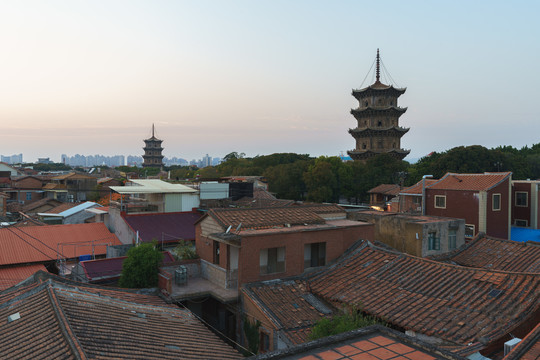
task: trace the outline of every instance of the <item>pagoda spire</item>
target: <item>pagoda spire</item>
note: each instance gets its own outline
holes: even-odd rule
[[[376,64],[376,83],[379,83],[380,81],[380,60],[379,49],[377,49]]]
[[[152,125],[152,137],[154,137],[154,122]]]

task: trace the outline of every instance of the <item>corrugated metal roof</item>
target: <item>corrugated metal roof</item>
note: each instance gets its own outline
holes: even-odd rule
[[[93,202],[88,201],[72,207],[58,213],[51,211],[47,213],[38,213],[38,215],[43,216],[52,216],[67,217],[84,210],[87,209],[94,207],[98,207],[102,206],[98,204]]]
[[[154,193],[194,193],[198,191],[185,185],[177,184],[172,184],[161,180],[155,179],[147,179],[141,180],[135,179],[131,179],[130,182],[135,185],[119,186],[111,186],[110,189],[120,194]]]
[[[121,245],[116,235],[112,234],[103,223],[87,223],[81,224],[38,226],[30,226],[22,228],[10,227],[0,229],[0,265],[18,264],[49,261],[58,259],[57,248],[65,258],[74,258],[82,255],[91,254],[100,255],[106,253],[106,245],[96,246],[100,244]],[[97,244],[93,250],[92,243]]]

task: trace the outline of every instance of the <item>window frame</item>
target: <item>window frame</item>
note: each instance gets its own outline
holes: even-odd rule
[[[457,248],[457,230],[455,229],[449,229],[448,232],[448,248],[449,250],[453,250]]]
[[[316,267],[325,266],[327,262],[327,255],[326,251],[327,247],[327,242],[323,241],[324,242],[319,242],[304,244],[304,269]],[[312,259],[315,252],[318,258]],[[309,258],[305,257],[309,254]],[[321,257],[322,254],[325,257]]]
[[[474,224],[465,224],[465,238],[474,238],[476,232],[475,229],[476,228]],[[472,235],[467,235],[468,230],[472,229]]]
[[[514,219],[514,225],[520,227],[528,227],[528,220],[522,219]],[[520,225],[519,226],[518,221],[521,222],[522,222],[526,225]]]
[[[515,200],[514,205],[517,207],[528,207],[528,197],[529,193],[526,191],[515,191]],[[519,204],[518,203],[518,194],[525,194],[525,205]]]
[[[496,193],[492,194],[492,211],[500,211],[502,207],[501,204],[502,197],[501,193]],[[498,197],[498,208],[495,208],[495,198]]]
[[[436,251],[440,250],[440,237],[436,235],[438,234],[437,231],[429,231],[428,234],[428,250],[431,250]]]
[[[260,250],[259,255],[259,269],[260,267],[259,275],[269,275],[278,274],[286,272],[286,249],[285,245],[280,247],[266,248]],[[274,264],[274,261],[271,262],[270,254],[275,252],[275,271],[270,272],[271,268],[271,264]],[[279,261],[280,255],[280,248],[282,252],[283,261]],[[266,254],[265,264],[262,263],[263,258],[263,254]]]
[[[434,195],[434,207],[438,209],[446,209],[446,195]],[[443,206],[438,206],[437,204],[437,200],[439,199],[443,199],[444,203]]]

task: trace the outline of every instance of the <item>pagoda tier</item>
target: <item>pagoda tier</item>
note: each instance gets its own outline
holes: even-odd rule
[[[380,62],[379,51],[377,51],[376,65],[376,82],[369,86],[358,90],[353,90],[352,94],[359,103],[357,108],[351,109],[351,113],[357,121],[357,127],[353,129],[349,129],[349,133],[355,138],[356,144],[355,150],[347,151],[352,159],[364,161],[371,157],[380,154],[389,154],[397,158],[402,159],[411,151],[405,150],[400,148],[400,138],[410,130],[399,126],[399,118],[407,111],[407,107],[403,108],[398,106],[398,99],[406,90],[406,88],[398,88],[391,85],[383,84],[380,80]]]
[[[394,126],[392,127],[375,129],[371,128],[361,128],[349,129],[349,132],[355,139],[381,136],[385,136],[396,137],[400,138],[409,131],[409,128],[405,128]]]
[[[388,154],[393,157],[397,159],[401,160],[407,156],[410,152],[410,150],[400,149],[393,149],[391,150],[384,150],[380,151],[370,150],[353,150],[347,151],[348,155],[354,160],[365,161],[375,156],[383,154]]]
[[[373,107],[359,108],[355,109],[351,109],[350,113],[358,120],[364,119],[365,117],[378,116],[384,116],[399,117],[407,111],[407,107],[403,108],[395,106],[390,106],[382,108]]]
[[[386,96],[398,98],[401,95],[406,92],[406,88],[396,88],[392,86],[388,86],[383,84],[379,82],[362,89],[353,89],[352,94],[359,102],[367,97],[378,96]]]

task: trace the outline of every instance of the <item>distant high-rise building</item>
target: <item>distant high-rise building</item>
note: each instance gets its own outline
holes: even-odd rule
[[[163,154],[162,156],[163,147],[161,146],[162,140],[156,138],[155,135],[154,123],[152,126],[152,137],[148,139],[144,140],[145,144],[144,150],[145,152],[143,156],[143,162],[142,167],[156,167],[161,168],[163,165]]]
[[[349,129],[349,133],[354,137],[356,144],[356,148],[348,152],[352,159],[364,161],[379,154],[387,153],[398,159],[402,159],[409,154],[410,150],[402,149],[400,143],[401,137],[410,130],[399,126],[399,117],[408,109],[398,107],[397,102],[398,97],[406,91],[406,88],[396,88],[391,85],[386,85],[380,82],[380,63],[379,50],[377,50],[376,65],[376,82],[365,88],[352,91],[352,95],[359,101],[359,107],[350,111],[357,121],[357,127],[353,129]]]
[[[3,162],[10,164],[21,164],[23,160],[23,157],[22,152],[21,154],[17,154],[9,156],[0,155],[0,161]]]

